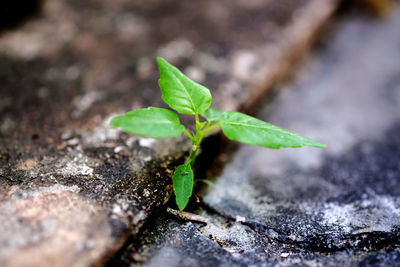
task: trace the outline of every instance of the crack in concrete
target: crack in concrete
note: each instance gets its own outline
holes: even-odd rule
[[[299,248],[304,249],[310,252],[326,253],[335,252],[346,250],[361,251],[366,251],[366,252],[378,250],[385,248],[395,248],[400,247],[400,227],[394,227],[391,232],[379,231],[374,231],[348,234],[344,234],[339,237],[338,236],[334,236],[330,233],[305,237],[304,240],[296,240],[291,237],[292,233],[285,233],[275,228],[253,221],[246,220],[246,219],[239,216],[234,216],[211,206],[202,201],[201,204],[208,216],[213,217],[217,217],[226,222],[226,228],[238,223],[249,228],[258,234],[266,238],[269,243],[277,242],[283,245],[288,245],[294,248]],[[212,240],[225,249],[226,248],[216,241],[216,237],[212,235],[213,238],[207,237]],[[198,231],[203,234],[201,230]]]
[[[354,251],[358,250],[367,251],[373,251],[389,247],[400,247],[400,234],[398,229],[392,232],[374,231],[366,233],[350,234],[345,234],[341,237],[333,237],[329,234],[320,235],[305,237],[306,241],[301,241],[290,238],[290,234],[285,234],[276,229],[267,226],[253,221],[247,221],[241,223],[249,227],[258,234],[263,235],[272,240],[284,244],[288,244],[295,247],[305,249],[312,252],[317,252],[324,253],[341,251],[349,249]]]

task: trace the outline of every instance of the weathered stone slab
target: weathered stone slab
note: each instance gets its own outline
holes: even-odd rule
[[[233,110],[253,103],[269,86],[286,72],[297,57],[305,51],[319,28],[326,21],[337,5],[337,0],[271,1],[105,1],[44,1],[42,15],[14,31],[3,32],[0,38],[0,230],[0,266],[85,266],[100,263],[109,255],[119,248],[131,231],[135,232],[155,209],[167,201],[170,195],[171,174],[175,166],[183,159],[189,144],[182,139],[159,141],[129,136],[109,129],[107,124],[111,115],[150,105],[163,106],[157,84],[157,74],[154,59],[157,55],[164,56],[195,79],[212,88],[216,106]]]
[[[156,266],[164,263],[173,266],[400,266],[400,88],[398,83],[400,71],[400,36],[398,30],[400,26],[400,9],[398,5],[391,16],[382,21],[362,16],[348,17],[337,23],[337,32],[314,55],[293,83],[283,90],[273,103],[264,109],[259,116],[263,119],[304,134],[329,145],[326,149],[320,150],[311,148],[271,150],[243,145],[203,197],[205,204],[197,212],[212,223],[206,225],[180,220],[166,216],[146,229],[131,250],[121,254],[129,262],[138,262],[146,266]]]

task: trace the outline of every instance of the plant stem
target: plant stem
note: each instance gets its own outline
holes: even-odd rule
[[[202,140],[203,134],[202,132],[197,130],[195,135],[192,140],[192,146],[190,154],[186,162],[184,163],[189,164],[190,162],[191,166],[193,166],[195,160],[198,154],[198,152],[200,148],[200,144]]]
[[[210,126],[207,126],[210,124],[207,124],[204,130],[202,131],[207,132],[211,130],[220,126],[217,122],[216,124],[214,124]]]
[[[195,114],[196,126],[196,132],[194,136],[190,135],[191,134],[186,131],[185,133],[188,135],[192,142],[192,146],[190,154],[188,158],[185,163],[185,164],[189,164],[190,163],[192,167],[198,154],[199,148],[200,150],[200,145],[203,138],[205,132],[201,131],[201,129],[204,125],[206,123],[200,123],[198,114]]]
[[[198,130],[200,130],[201,127],[198,114],[196,112],[195,116],[196,126],[196,134]]]
[[[196,132],[194,136],[189,133],[186,129],[184,131],[186,135],[190,138],[192,142],[192,146],[190,154],[185,163],[185,164],[189,164],[193,167],[195,159],[199,153],[201,143],[204,137],[205,133],[217,127],[219,127],[219,124],[217,123],[211,125],[210,121],[205,122],[201,122],[200,123],[198,114],[195,114],[196,126]]]
[[[186,129],[185,130],[184,128],[184,132],[193,142],[194,138]]]

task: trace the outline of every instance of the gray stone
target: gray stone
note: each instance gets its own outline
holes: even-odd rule
[[[328,145],[326,149],[309,148],[273,150],[241,145],[235,155],[203,197],[204,202],[196,212],[212,222],[206,225],[183,221],[167,216],[146,229],[133,247],[140,256],[145,250],[148,257],[137,265],[154,266],[167,261],[173,266],[400,266],[400,88],[398,84],[400,72],[400,36],[398,30],[400,26],[400,10],[398,5],[392,15],[384,20],[376,20],[363,16],[350,16],[337,23],[337,31],[322,48],[318,49],[295,80],[282,91],[272,104],[262,110],[258,117],[280,126],[294,130]],[[129,257],[130,253],[124,252],[121,257]]]

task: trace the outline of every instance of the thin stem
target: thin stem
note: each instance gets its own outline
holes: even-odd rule
[[[190,154],[185,163],[186,164],[191,164],[192,167],[193,165],[195,160],[200,150],[200,145],[204,137],[205,133],[215,128],[221,126],[217,123],[213,124],[209,121],[201,122],[199,120],[199,115],[195,113],[196,128],[196,132],[194,136],[189,133],[185,128],[184,130],[185,134],[191,139],[192,143],[192,148]]]
[[[207,121],[207,123],[203,126],[202,130],[204,131],[206,128],[207,130],[207,128],[212,122],[211,121]]]
[[[193,142],[194,138],[184,127],[184,132]]]
[[[185,163],[186,164],[190,164],[193,166],[195,160],[197,156],[201,141],[204,134],[201,130],[202,126],[202,123],[200,123],[198,114],[195,114],[196,126],[196,132],[194,136],[190,135],[192,138],[188,137],[192,140],[192,146],[190,154]]]
[[[201,128],[198,114],[196,112],[195,116],[196,124],[196,130],[200,130],[200,128]]]
[[[193,167],[195,159],[196,159],[197,155],[197,150],[193,150],[193,148],[188,158],[185,163],[186,164],[191,164],[192,168]]]
[[[209,127],[204,129],[203,132],[207,132],[211,130],[220,126],[217,122],[216,124],[214,124],[210,126]]]
[[[203,139],[205,132],[206,131],[200,131],[199,138],[197,143],[200,148],[200,145]]]

